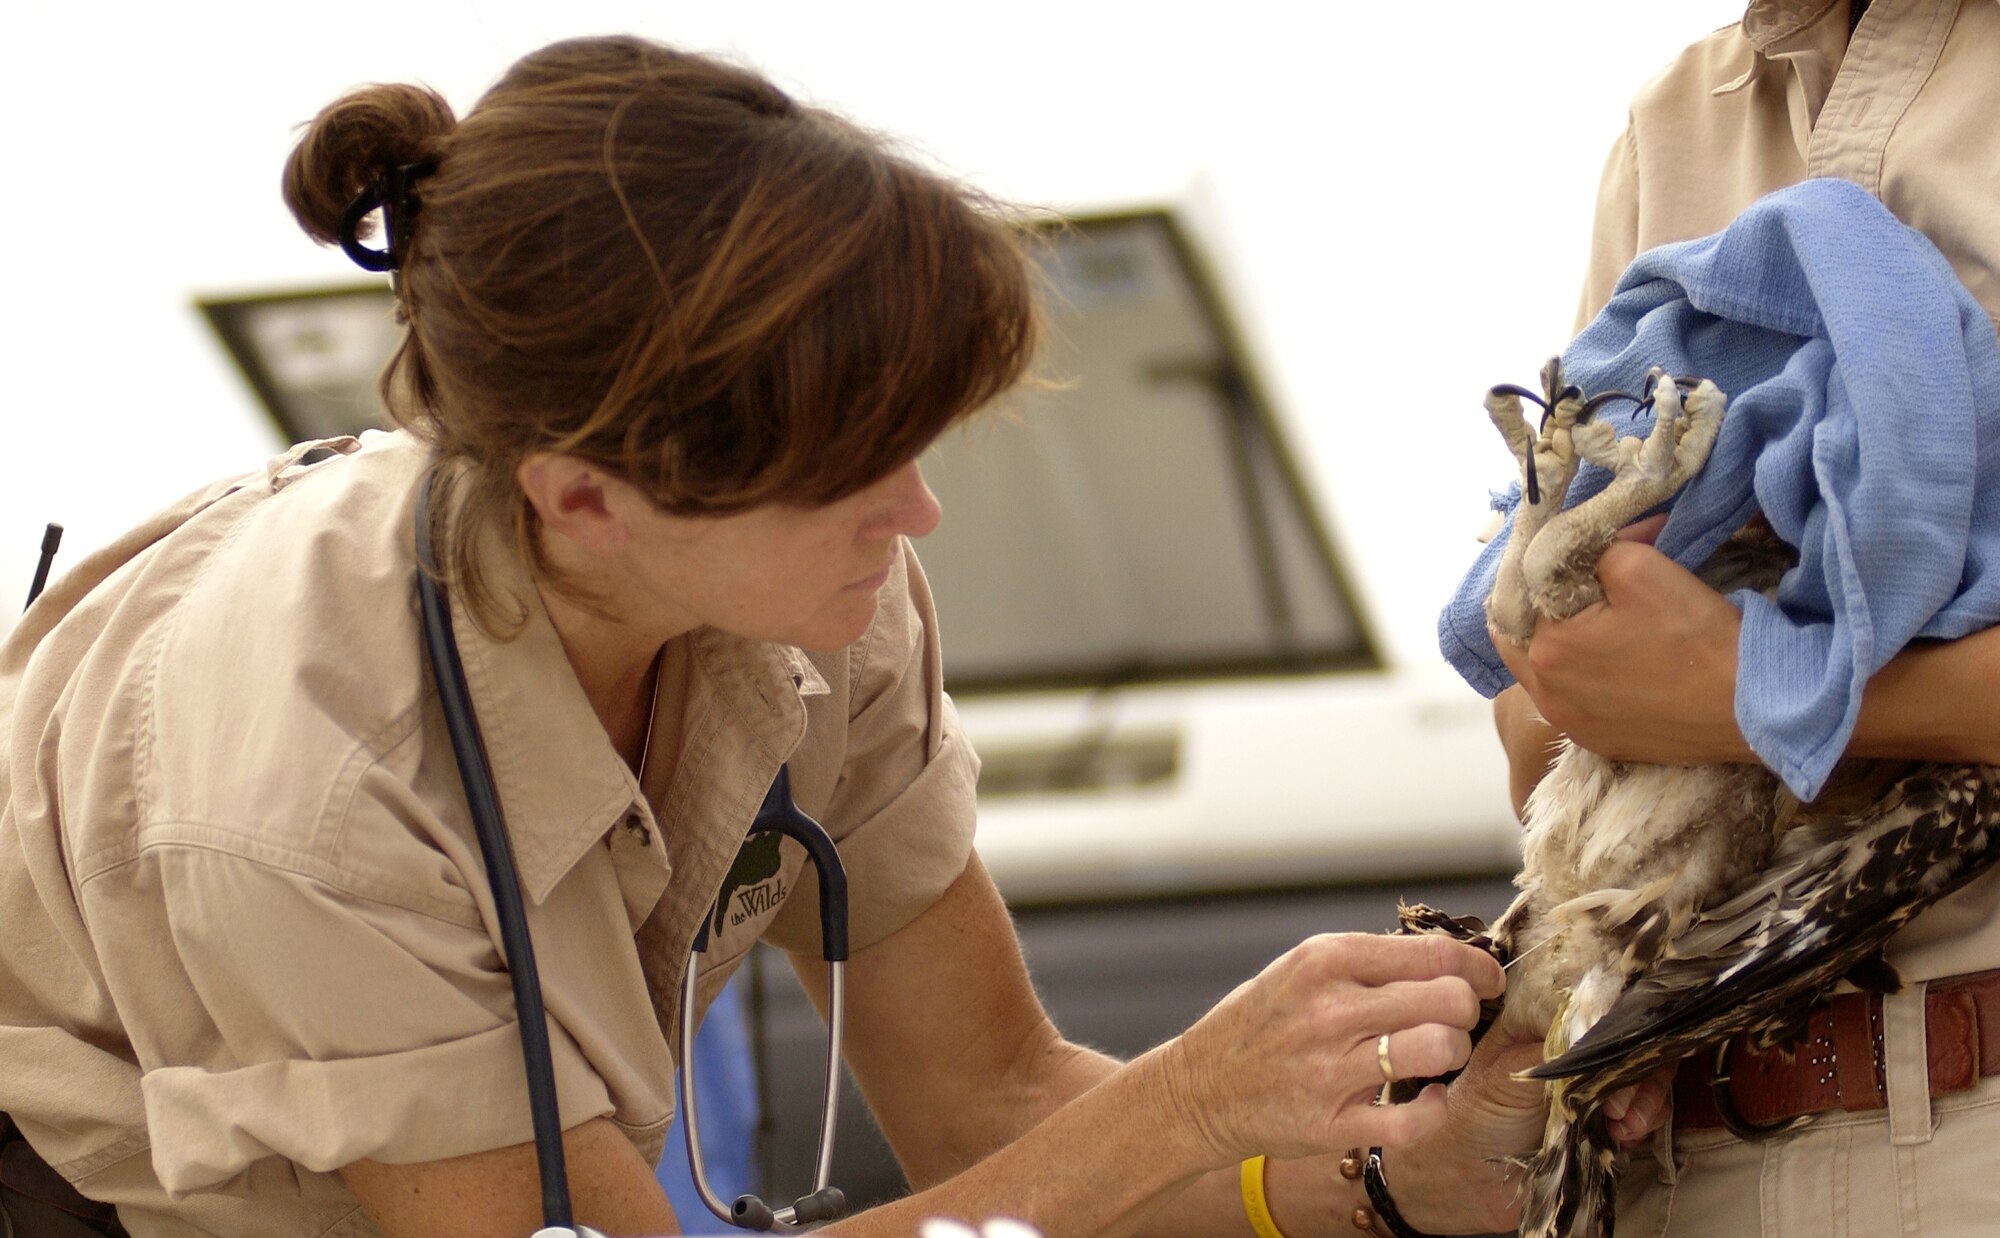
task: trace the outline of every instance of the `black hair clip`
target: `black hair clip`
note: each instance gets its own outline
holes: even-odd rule
[[[408,236],[420,203],[414,187],[418,180],[436,170],[437,162],[433,159],[388,168],[357,195],[344,212],[339,237],[340,246],[350,259],[365,270],[376,272],[399,270],[407,251]],[[379,250],[363,245],[359,238],[360,225],[365,218],[376,210],[382,210],[385,248]]]

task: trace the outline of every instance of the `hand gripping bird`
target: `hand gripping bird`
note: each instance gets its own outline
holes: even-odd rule
[[[1403,908],[1406,930],[1448,933],[1490,947],[1511,973],[1496,1025],[1516,1038],[1544,1037],[1545,1061],[1527,1076],[1548,1080],[1550,1107],[1541,1150],[1526,1161],[1521,1236],[1599,1238],[1611,1232],[1621,1155],[1602,1108],[1607,1095],[1683,1058],[1745,1036],[1755,1050],[1796,1043],[1810,1003],[1843,979],[1889,992],[1899,984],[1880,952],[1897,928],[2000,858],[2000,769],[1846,760],[1814,801],[1801,804],[1774,774],[1758,764],[1673,767],[1607,760],[1564,740],[1559,757],[1528,800],[1519,895],[1490,932],[1422,906]],[[1584,396],[1551,360],[1539,395],[1512,385],[1493,388],[1485,407],[1522,468],[1524,494],[1487,603],[1487,618],[1500,637],[1526,644],[1539,617],[1565,619],[1602,598],[1594,564],[1621,527],[1666,503],[1705,462],[1724,416],[1725,398],[1712,382],[1651,375],[1642,394]],[[1772,589],[1796,557],[1758,518],[1717,551],[1697,575],[1717,590]],[[1655,420],[1645,436],[1621,438],[1592,414],[1616,398],[1650,404]],[[1614,472],[1606,488],[1567,511],[1558,509],[1582,459]],[[1522,420],[1523,396],[1544,408],[1538,430]]]

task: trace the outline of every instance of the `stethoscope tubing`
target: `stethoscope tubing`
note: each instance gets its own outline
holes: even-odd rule
[[[821,1119],[812,1190],[789,1207],[774,1210],[756,1195],[745,1194],[726,1207],[708,1183],[701,1153],[691,1050],[700,960],[708,946],[709,926],[721,909],[713,905],[694,938],[683,977],[676,1057],[691,1176],[704,1206],[721,1220],[751,1230],[798,1230],[838,1218],[846,1209],[845,1195],[828,1185],[838,1116],[845,1001],[844,965],[848,955],[848,893],[844,867],[828,831],[797,806],[791,794],[789,768],[781,765],[747,833],[776,832],[800,844],[812,862],[818,876],[822,950],[828,969],[828,1034]]]
[[[534,1238],[595,1233],[573,1224],[552,1055],[539,977],[516,865],[431,548],[430,501],[434,474],[426,474],[419,489],[415,530],[417,591],[425,646],[492,893],[516,1007],[542,1194],[543,1227]],[[818,872],[823,953],[829,968],[828,1040],[824,1098],[812,1193],[777,1211],[752,1194],[741,1197],[726,1209],[707,1182],[700,1149],[691,1059],[699,960],[706,949],[712,906],[696,935],[684,974],[676,1054],[692,1176],[704,1204],[720,1219],[743,1228],[801,1230],[836,1218],[846,1210],[843,1193],[828,1186],[837,1120],[845,999],[843,966],[848,954],[848,902],[845,872],[830,834],[792,801],[788,768],[782,764],[748,832],[775,831],[800,843]]]
[[[434,474],[426,474],[420,487],[415,528],[418,594],[424,638],[442,710],[492,891],[515,1002],[540,1176],[544,1227],[574,1232],[573,1209],[569,1194],[552,1055],[536,960],[526,918],[517,871],[450,618],[437,577],[430,539],[429,501]]]
[[[704,1205],[719,1219],[742,1228],[802,1230],[836,1217],[845,1207],[844,1195],[829,1188],[839,1106],[840,1072],[844,1014],[844,962],[828,961],[828,1034],[821,1119],[812,1192],[791,1206],[772,1210],[754,1195],[741,1196],[732,1204],[725,1204],[708,1181],[701,1151],[697,1102],[691,1055],[685,1051],[695,1035],[695,998],[698,975],[695,957],[691,957],[682,991],[679,1024],[680,1051],[677,1064],[688,1158],[693,1182]],[[832,1195],[830,1214],[800,1218],[800,1204],[807,1200],[825,1200]],[[815,1212],[827,1212],[824,1205]]]

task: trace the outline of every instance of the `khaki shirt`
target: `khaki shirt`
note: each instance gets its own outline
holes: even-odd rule
[[[257,474],[194,494],[56,581],[0,649],[0,1098],[44,1156],[89,1195],[115,1202],[135,1235],[376,1233],[332,1171],[361,1158],[418,1163],[531,1140],[523,1067],[490,891],[422,647],[413,594],[412,520],[427,450],[400,433],[338,443],[335,457],[308,466],[297,448]],[[882,591],[872,628],[851,648],[822,656],[698,629],[667,648],[643,788],[599,726],[530,582],[509,555],[489,556],[499,588],[522,601],[526,630],[496,643],[453,602],[454,625],[517,860],[548,1013],[564,1126],[608,1115],[652,1161],[673,1108],[671,1037],[687,951],[781,762],[789,762],[796,800],[840,841],[852,893],[852,946],[874,943],[918,916],[962,872],[971,851],[976,763],[943,692],[932,604],[920,569],[907,551]],[[775,867],[742,872],[718,918],[697,1000],[704,1006],[755,939],[817,953],[817,901],[800,851],[787,842]]]
[[[1858,183],[1938,247],[1988,313],[2000,321],[2000,149],[1993,130],[2000,117],[2000,0],[1877,0],[1849,49],[1847,0],[1755,0],[1741,22],[1695,43],[1635,95],[1627,129],[1613,147],[1603,172],[1578,328],[1595,316],[1633,256],[1658,245],[1717,233],[1756,198],[1802,179],[1833,176]]]
[[[1635,95],[1628,127],[1606,161],[1578,327],[1602,309],[1625,266],[1643,249],[1718,232],[1746,206],[1768,192],[1810,177],[1840,177],[1860,184],[1938,246],[1973,295],[2000,321],[2000,78],[2000,0],[1876,0],[1849,47],[1847,0],[1756,0],[1741,21],[1694,44]],[[1919,980],[2000,967],[2000,873],[1991,873],[1917,919],[1892,942],[1888,957],[1908,979]]]

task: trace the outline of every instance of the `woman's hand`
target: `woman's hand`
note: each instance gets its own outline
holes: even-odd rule
[[[1503,1041],[1490,1033],[1478,1046],[1467,1067],[1448,1090],[1446,1122],[1435,1134],[1385,1157],[1384,1173],[1400,1212],[1416,1228],[1429,1233],[1512,1232],[1519,1220],[1518,1176],[1509,1161],[1539,1148],[1545,1132],[1546,1084],[1514,1077],[1543,1060],[1543,1044],[1534,1040]],[[1607,1097],[1606,1108],[1612,1135],[1627,1146],[1642,1140],[1661,1124],[1669,1108],[1672,1067]]]
[[[1178,1108],[1219,1165],[1257,1154],[1298,1157],[1370,1145],[1399,1146],[1436,1132],[1448,1117],[1445,1089],[1435,1085],[1407,1103],[1377,1107],[1373,1102],[1384,1081],[1377,1055],[1379,1037],[1388,1033],[1390,1065],[1398,1077],[1427,1078],[1460,1068],[1471,1054],[1470,1030],[1477,1024],[1480,1000],[1498,996],[1505,984],[1499,965],[1483,952],[1440,937],[1386,937],[1346,934],[1315,937],[1288,952],[1231,994],[1162,1052],[1161,1065]]]
[[[1662,1125],[1671,1107],[1673,1081],[1679,1067],[1677,1063],[1662,1068],[1638,1083],[1610,1094],[1606,1099],[1605,1110],[1611,1135],[1623,1145],[1629,1147],[1641,1141]]]
[[[1611,759],[1685,765],[1757,760],[1735,724],[1736,647],[1741,618],[1727,600],[1643,540],[1658,526],[1650,521],[1628,530],[1601,555],[1597,568],[1605,599],[1565,620],[1542,620],[1526,650],[1495,635],[1495,647],[1548,725],[1585,748]],[[1535,758],[1530,742],[1508,744],[1517,786]],[[1496,697],[1496,721],[1505,724],[1499,710],[1519,711],[1520,701],[1501,707]]]
[[[1541,1042],[1529,1040],[1504,1041],[1490,1032],[1481,1042],[1465,1070],[1447,1092],[1447,1121],[1432,1135],[1407,1148],[1384,1154],[1384,1175],[1399,1210],[1410,1224],[1427,1233],[1511,1232],[1518,1222],[1517,1179],[1503,1158],[1522,1156],[1540,1145],[1545,1126],[1546,1086],[1539,1081],[1515,1079],[1514,1074],[1539,1064],[1543,1058]]]

